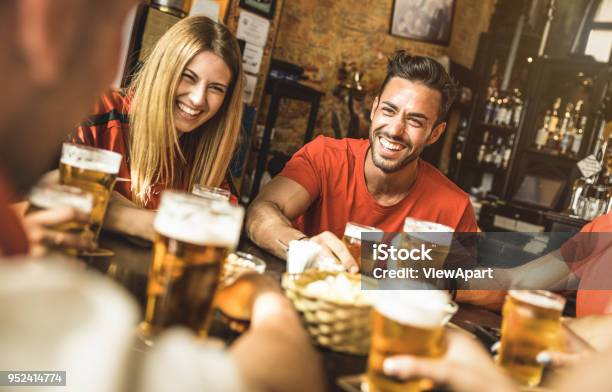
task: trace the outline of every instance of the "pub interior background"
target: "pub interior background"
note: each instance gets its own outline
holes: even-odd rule
[[[240,39],[247,80],[242,136],[231,167],[234,184],[246,205],[262,187],[304,143],[318,135],[367,138],[369,127],[369,110],[384,75],[387,56],[401,48],[413,54],[434,57],[444,65],[461,86],[461,94],[448,115],[445,136],[424,151],[422,158],[433,164],[470,195],[483,231],[576,231],[588,221],[612,207],[612,143],[608,143],[612,125],[608,125],[611,71],[609,57],[612,40],[612,0],[452,0],[430,1],[420,7],[425,19],[445,8],[447,37],[418,36],[419,31],[394,30],[395,18],[414,2],[393,0],[374,1],[288,0],[251,1],[243,0],[154,0],[139,5],[124,32],[130,39],[126,50],[123,77],[115,83],[124,87],[152,44],[174,23],[187,15],[202,13],[224,22]]]

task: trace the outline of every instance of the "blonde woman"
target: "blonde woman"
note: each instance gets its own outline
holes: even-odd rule
[[[167,188],[190,191],[195,184],[218,187],[226,184],[224,180],[238,138],[242,112],[243,75],[239,48],[236,39],[224,26],[204,17],[191,17],[178,22],[159,40],[125,94],[117,91],[112,91],[104,95],[96,106],[94,113],[78,127],[73,138],[74,142],[119,152],[124,156],[119,173],[119,180],[104,223],[106,228],[146,238],[152,238],[152,212],[148,210],[157,208],[161,191]]]

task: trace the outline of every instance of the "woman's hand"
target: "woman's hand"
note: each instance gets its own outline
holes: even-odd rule
[[[430,379],[436,384],[449,386],[452,390],[460,392],[470,392],[485,391],[493,389],[497,391],[508,392],[517,390],[509,379],[495,365],[491,357],[476,340],[463,333],[455,331],[450,331],[447,335],[448,347],[446,354],[438,359],[429,359],[406,355],[393,356],[386,359],[383,365],[384,374],[402,379],[425,378]]]
[[[89,221],[89,216],[69,207],[63,207],[37,211],[29,214],[22,218],[24,227],[30,243],[30,253],[34,256],[40,256],[46,254],[50,248],[70,248],[80,250],[92,250],[96,248],[93,231],[86,230],[78,234],[60,231],[55,228],[59,225],[72,222],[79,222],[85,224]]]

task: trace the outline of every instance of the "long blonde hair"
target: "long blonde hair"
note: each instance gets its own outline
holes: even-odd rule
[[[129,88],[131,99],[129,115],[130,128],[129,141],[132,199],[138,205],[145,206],[152,185],[160,181],[169,188],[190,190],[196,184],[218,187],[223,181],[239,135],[243,108],[242,104],[243,74],[239,47],[235,38],[226,27],[202,16],[183,19],[168,30],[157,43]],[[203,51],[210,51],[223,59],[232,72],[232,79],[223,103],[218,112],[198,129],[178,137],[173,116],[176,91],[184,68],[194,56]],[[187,169],[191,163],[191,171]]]

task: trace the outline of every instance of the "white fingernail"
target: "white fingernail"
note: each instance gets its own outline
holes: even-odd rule
[[[544,365],[548,365],[552,363],[552,358],[549,352],[544,351],[542,352],[541,352],[537,355],[536,360],[539,364]]]
[[[383,369],[384,373],[388,374],[392,374],[396,373],[399,369],[399,365],[398,362],[392,359],[388,358],[383,363]]]

